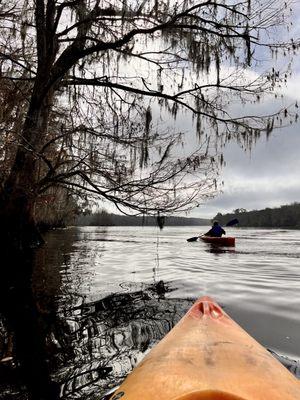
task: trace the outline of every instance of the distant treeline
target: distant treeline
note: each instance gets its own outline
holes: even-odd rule
[[[131,216],[112,214],[105,211],[99,211],[101,212],[92,213],[84,215],[79,216],[76,221],[76,225],[83,226],[157,226],[157,221],[155,217],[147,216],[149,217],[135,216]],[[165,226],[173,226],[196,225],[210,225],[210,219],[195,218],[175,217],[169,216],[171,217],[165,217]]]
[[[290,205],[284,205],[280,207],[276,208],[268,208],[261,210],[246,211],[245,209],[237,209],[232,213],[224,214],[218,213],[214,219],[218,220],[221,225],[226,225],[227,222],[237,217],[239,221],[239,226],[244,227],[271,227],[294,228],[300,229],[300,203],[294,203]]]

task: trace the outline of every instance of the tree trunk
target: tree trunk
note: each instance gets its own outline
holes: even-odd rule
[[[24,124],[15,159],[9,176],[3,186],[0,196],[0,215],[1,227],[0,231],[1,241],[4,245],[8,244],[17,250],[35,247],[42,243],[42,239],[37,229],[34,218],[34,209],[35,203],[38,193],[37,170],[37,164],[39,160],[38,152],[43,142],[47,130],[49,117],[53,96],[53,91],[50,92],[42,99],[38,93],[44,84],[38,84],[34,90]]]
[[[0,310],[14,336],[16,356],[22,377],[25,381],[29,392],[29,398],[33,400],[54,400],[59,398],[58,388],[53,384],[47,362],[46,332],[45,323],[35,303],[32,293],[32,270],[35,253],[34,249],[43,242],[35,223],[34,214],[34,208],[39,189],[37,173],[39,158],[38,152],[42,145],[47,131],[53,96],[53,91],[42,94],[46,82],[37,78],[20,138],[14,162],[9,175],[0,192],[0,223],[1,276],[0,283]]]

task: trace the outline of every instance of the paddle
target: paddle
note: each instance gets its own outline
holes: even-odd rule
[[[233,226],[239,223],[238,219],[236,218],[232,220],[231,220],[228,222],[227,222],[226,226]],[[199,235],[201,236],[193,237],[192,237],[186,240],[189,242],[198,241],[196,240],[202,236],[204,235]]]
[[[227,223],[226,226],[232,226],[238,224],[239,222],[237,218],[236,218],[232,220]]]
[[[198,236],[196,237],[192,237],[186,240],[189,242],[197,241],[198,238],[202,236]]]

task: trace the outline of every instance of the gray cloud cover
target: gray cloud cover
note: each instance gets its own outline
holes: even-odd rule
[[[223,191],[220,195],[193,211],[190,215],[213,218],[219,212],[225,213],[237,208],[246,208],[247,210],[260,209],[268,207],[274,207],[295,202],[300,202],[300,181],[299,177],[300,167],[300,122],[286,128],[275,130],[268,139],[264,138],[259,140],[252,150],[251,154],[246,154],[236,143],[230,143],[225,150],[226,166],[222,169],[221,177],[224,181]],[[285,104],[300,103],[300,55],[296,54],[292,63],[293,74],[286,87],[280,89],[285,97]],[[300,3],[294,3],[293,27],[288,34],[295,39],[300,38]],[[278,60],[269,59],[270,65],[275,64],[279,67],[285,66],[286,61],[284,57]],[[265,113],[274,109],[274,105],[270,100],[262,104]]]
[[[226,166],[222,170],[221,177],[224,181],[223,193],[191,213],[194,215],[212,217],[219,212],[225,213],[237,208],[245,208],[248,210],[279,206],[279,205],[291,203],[295,201],[300,201],[300,182],[299,178],[300,164],[300,124],[298,123],[290,127],[281,129],[274,131],[268,139],[264,138],[259,140],[253,149],[250,154],[245,153],[237,144],[232,143],[226,148],[225,153]]]

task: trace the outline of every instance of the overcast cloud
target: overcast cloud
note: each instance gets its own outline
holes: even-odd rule
[[[274,207],[300,201],[300,123],[298,122],[287,128],[275,130],[268,139],[261,138],[252,150],[251,154],[246,154],[236,143],[230,143],[224,153],[226,164],[221,173],[224,184],[222,193],[214,199],[201,206],[192,212],[190,216],[213,218],[218,212],[226,213],[238,208],[244,208],[248,210],[261,209],[268,207]],[[287,105],[297,101],[300,105],[300,54],[294,57],[293,66],[293,73],[286,88],[282,89]],[[294,39],[300,38],[300,4],[295,3],[294,10],[294,25],[292,35]],[[270,102],[261,106],[272,109]],[[284,59],[277,60],[278,64],[284,65]]]
[[[191,212],[188,216],[197,217],[212,218],[219,212],[226,213],[238,208],[244,208],[248,210],[261,209],[268,207],[274,207],[295,202],[300,202],[300,182],[299,178],[300,166],[300,123],[294,123],[293,125],[273,131],[269,138],[262,137],[252,149],[251,154],[246,152],[233,142],[229,143],[225,149],[224,156],[226,163],[221,172],[219,180],[224,181],[222,193],[215,198],[200,206]],[[265,115],[274,113],[274,111],[285,105],[295,104],[297,100],[300,107],[300,54],[294,56],[293,73],[286,87],[280,89],[284,96],[284,100],[276,100],[272,97],[265,98],[258,106],[251,104],[243,109],[238,101],[231,104],[232,115],[260,113]],[[197,146],[195,134],[195,128],[190,113],[184,112],[177,118],[176,123],[168,118],[163,111],[160,115],[161,128],[171,128],[174,124],[174,131],[182,131],[188,134],[185,148],[180,150],[180,155],[193,151]],[[290,60],[283,58],[272,59],[269,52],[263,53],[260,49],[257,57],[265,62],[257,61],[251,70],[246,73],[252,78],[275,66],[276,69],[285,68]],[[295,4],[294,25],[293,32],[286,33],[295,40],[300,37],[300,4]],[[214,75],[213,68],[210,74]]]
[[[275,130],[268,139],[264,138],[259,139],[249,155],[236,144],[231,142],[224,151],[226,166],[222,169],[221,177],[224,181],[223,193],[191,213],[194,216],[211,218],[219,212],[225,213],[237,208],[244,208],[248,210],[259,209],[267,207],[274,207],[295,202],[300,202],[300,182],[299,178],[300,166],[300,124],[296,123],[289,127]],[[285,92],[291,102],[299,98],[300,90],[300,73],[291,80]]]

